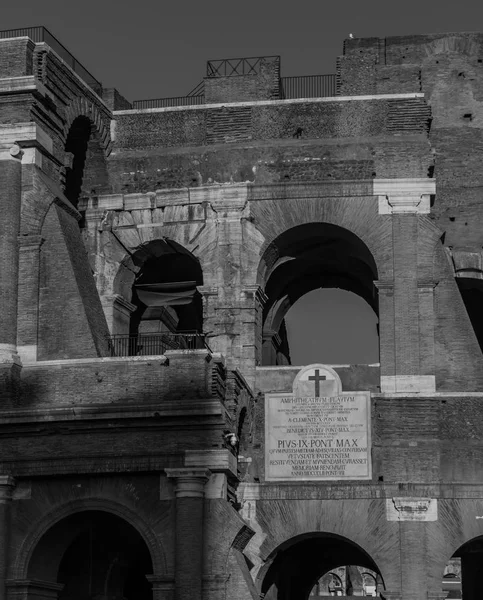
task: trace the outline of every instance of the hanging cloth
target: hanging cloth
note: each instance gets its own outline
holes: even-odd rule
[[[185,281],[183,282],[155,283],[156,284],[135,284],[136,291],[139,298],[148,308],[156,308],[168,306],[173,306],[190,304],[193,300],[194,295],[196,291],[196,281]]]

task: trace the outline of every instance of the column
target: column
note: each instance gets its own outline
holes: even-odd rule
[[[175,600],[202,600],[203,531],[204,490],[205,484],[208,480],[210,473],[209,469],[203,468],[180,468],[178,469],[166,469],[167,477],[175,479],[176,517],[175,548]]]
[[[0,599],[6,599],[6,586],[8,559],[8,555],[10,532],[10,505],[13,489],[15,485],[15,481],[10,475],[2,475],[0,478]]]
[[[21,160],[22,152],[19,146],[15,144],[8,147],[0,148],[0,212],[2,216],[0,222],[0,364],[20,364],[17,354],[17,311],[18,263],[19,259],[18,238],[20,227],[21,201]]]

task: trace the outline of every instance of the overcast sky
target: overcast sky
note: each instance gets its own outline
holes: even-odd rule
[[[342,51],[343,40],[351,33],[358,37],[376,37],[445,31],[471,31],[483,27],[483,3],[475,0],[460,0],[454,2],[415,0],[344,0],[245,0],[238,2],[226,0],[22,0],[15,2],[5,0],[0,7],[0,29],[45,25],[106,87],[115,87],[130,100],[185,95],[203,78],[208,59],[269,55],[282,55],[282,75],[286,76],[335,72],[335,59]]]
[[[472,0],[445,3],[441,0],[348,0],[335,2],[331,0],[245,0],[238,2],[227,0],[22,0],[2,2],[0,29],[45,25],[105,87],[115,87],[129,100],[185,95],[200,82],[205,73],[207,60],[225,58],[270,55],[282,55],[282,76],[335,73],[336,57],[342,53],[343,41],[351,32],[356,37],[386,37],[409,34],[483,30],[483,3]],[[377,360],[377,337],[375,331],[375,315],[362,300],[346,292],[322,290],[303,297],[288,316],[288,330],[294,342],[292,352],[293,363],[324,362],[373,362]]]

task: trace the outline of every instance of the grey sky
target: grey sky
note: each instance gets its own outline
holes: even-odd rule
[[[335,57],[342,53],[343,40],[351,33],[358,37],[376,37],[445,31],[470,31],[478,28],[483,16],[483,4],[470,0],[448,3],[437,0],[407,0],[400,2],[385,0],[348,0],[336,2],[329,0],[245,0],[238,2],[226,0],[83,0],[24,0],[20,2],[3,2],[1,12],[1,29],[45,25],[107,87],[117,87],[129,100],[184,95],[190,91],[204,76],[206,60],[221,58],[281,54],[283,76],[335,72]]]
[[[291,351],[292,365],[303,365],[313,363],[338,364],[371,364],[379,362],[377,326],[377,318],[371,307],[363,300],[351,292],[335,289],[319,289],[311,292],[302,297],[287,313],[286,322]]]

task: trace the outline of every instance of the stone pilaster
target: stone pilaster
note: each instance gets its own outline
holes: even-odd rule
[[[263,308],[267,300],[267,297],[259,285],[241,287],[241,292],[240,305],[241,311],[244,316],[243,321],[243,329],[240,336],[241,346],[241,361],[239,367],[250,386],[254,387],[256,366],[262,364],[263,340],[261,335],[263,323]]]
[[[20,227],[21,201],[22,151],[16,143],[7,147],[0,147],[0,212],[2,216],[0,220],[0,304],[1,308],[0,315],[0,365],[20,363],[17,353],[17,294],[19,261],[18,238]]]
[[[56,583],[38,580],[16,580],[7,582],[8,592],[8,597],[12,599],[17,599],[22,600],[28,598],[34,600],[57,600],[61,591],[65,585]],[[6,599],[6,596],[1,597]]]
[[[394,339],[393,343],[394,363],[394,375],[384,374],[381,369],[381,391],[389,393],[422,392],[435,392],[435,373],[427,374],[421,364],[420,331],[420,322],[423,317],[422,308],[426,319],[427,301],[421,308],[418,281],[418,256],[419,216],[430,213],[430,197],[435,191],[435,179],[398,179],[396,180],[374,180],[374,194],[379,196],[379,214],[392,215],[393,259],[393,285],[392,308],[387,301],[383,309],[393,313]],[[381,311],[381,335],[387,335],[382,332],[382,328],[391,326],[386,317]],[[385,358],[381,356],[381,365],[385,362]],[[381,345],[381,355],[385,348]]]
[[[176,584],[174,598],[176,600],[202,600],[203,537],[203,526],[204,492],[205,484],[208,480],[210,475],[209,469],[203,468],[166,469],[167,476],[175,480],[176,516],[175,579]]]
[[[174,600],[175,596],[175,581],[171,578],[167,578],[159,576],[153,575],[147,575],[146,577],[152,586],[153,600]]]
[[[380,354],[381,378],[386,377],[394,377],[396,372],[395,357],[394,301],[394,287],[392,281],[378,281],[374,283],[378,290],[379,296],[379,336]]]
[[[424,282],[422,281],[418,283],[419,303],[419,321],[420,343],[420,361],[421,375],[432,376],[435,372],[435,333],[434,329],[435,325],[434,304],[434,291],[436,284],[429,281]]]
[[[12,492],[15,485],[15,481],[10,475],[0,476],[0,598],[6,599],[6,584],[8,560],[8,555],[10,532],[10,505],[12,496]]]
[[[280,347],[281,343],[281,339],[277,332],[271,330],[263,329],[262,340],[263,343],[262,348],[262,365],[276,365],[276,361],[277,353]]]
[[[203,600],[225,600],[227,596],[226,597],[227,584],[229,577],[225,576],[214,576],[212,577],[203,578]]]
[[[130,321],[132,313],[136,310],[136,306],[127,300],[122,296],[118,294],[106,295],[101,296],[101,302],[106,318],[109,330],[112,335],[119,334],[129,334],[130,330]]]

